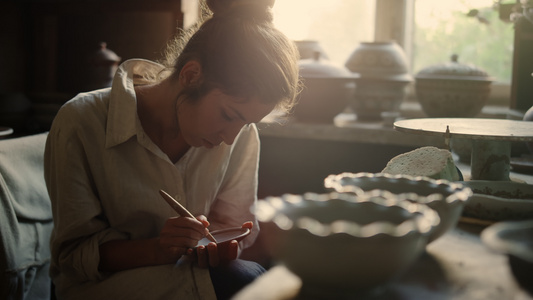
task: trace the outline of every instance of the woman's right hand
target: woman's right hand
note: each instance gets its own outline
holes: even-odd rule
[[[200,239],[206,236],[208,232],[207,227],[209,224],[204,216],[199,216],[195,219],[188,217],[175,217],[167,219],[158,239],[158,247],[160,252],[161,258],[168,262],[175,262],[183,255],[191,253],[191,249],[195,247]]]
[[[138,267],[177,263],[176,262],[183,254],[191,254],[193,249],[197,244],[207,233],[206,227],[210,225],[205,216],[198,216],[196,219],[187,217],[175,217],[167,219],[160,233],[159,237],[148,239],[139,239],[135,240],[123,239],[111,240],[100,245],[99,250],[100,259],[99,266],[99,270],[107,272],[114,272]]]

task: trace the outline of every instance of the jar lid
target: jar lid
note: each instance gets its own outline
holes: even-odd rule
[[[462,64],[458,62],[458,55],[452,54],[450,62],[430,66],[423,69],[416,74],[416,79],[439,79],[462,80],[487,81],[492,81],[492,79],[487,72],[473,65],[469,64]]]
[[[316,51],[313,58],[306,59],[302,59],[298,62],[299,66],[300,76],[304,78],[353,78],[358,77],[353,74],[346,68],[342,66],[334,64],[334,63],[328,60],[321,58],[320,52]]]

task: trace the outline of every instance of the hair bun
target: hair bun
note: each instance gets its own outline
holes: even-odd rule
[[[206,0],[207,5],[215,17],[222,16],[228,16],[253,19],[260,21],[273,22],[272,7],[274,6],[275,0]]]

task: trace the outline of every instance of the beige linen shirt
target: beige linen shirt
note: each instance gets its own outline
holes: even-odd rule
[[[45,152],[45,177],[53,207],[54,229],[51,240],[52,263],[51,272],[58,295],[67,297],[100,299],[100,296],[145,299],[211,299],[215,297],[208,271],[185,261],[175,265],[141,268],[110,274],[99,273],[99,244],[116,239],[143,239],[157,237],[166,220],[177,215],[158,193],[161,188],[173,196],[195,215],[204,214],[211,223],[210,230],[238,226],[247,221],[254,221],[253,233],[243,241],[245,247],[250,245],[257,236],[258,224],[252,211],[257,199],[257,176],[259,153],[259,139],[255,125],[244,126],[232,145],[222,144],[212,149],[192,147],[175,165],[146,135],[138,118],[134,85],[142,72],[162,70],[162,66],[146,60],[128,60],[122,64],[115,75],[112,87],[78,95],[61,108],[54,121],[48,137]],[[146,281],[150,276],[153,282],[146,288]]]

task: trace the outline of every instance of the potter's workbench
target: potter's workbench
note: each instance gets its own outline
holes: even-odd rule
[[[388,300],[425,299],[484,300],[533,300],[533,296],[529,294],[519,286],[512,274],[506,255],[495,253],[481,241],[480,234],[491,222],[463,217],[457,227],[427,246],[426,251],[414,265],[405,274],[389,285],[381,289],[381,293],[367,298],[356,297],[357,299]],[[282,265],[275,265],[264,275],[237,294],[232,300],[246,300],[250,299],[261,300],[292,300],[315,299],[312,295],[301,295],[300,290],[302,283],[299,278]],[[526,183],[533,184],[533,176],[510,171],[511,179]],[[458,166],[466,177],[470,177],[470,166],[459,162]]]
[[[493,252],[481,242],[479,235],[485,226],[466,223],[460,223],[456,228],[427,246],[426,251],[407,273],[375,295],[366,298],[374,300],[425,299],[484,300],[533,300],[532,296],[518,286],[512,274],[507,261],[507,257]],[[316,299],[311,295],[299,295],[302,281],[281,264],[273,267],[265,274],[235,296],[233,300],[279,300],[284,299],[289,300]]]

